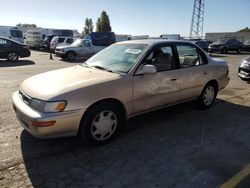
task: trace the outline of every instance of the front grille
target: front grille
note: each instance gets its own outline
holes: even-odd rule
[[[20,98],[25,102],[23,103],[29,104],[30,100],[31,102],[31,97],[28,96],[28,95],[21,91],[19,91],[19,94]]]

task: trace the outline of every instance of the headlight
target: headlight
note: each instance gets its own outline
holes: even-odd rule
[[[59,101],[55,102],[46,102],[43,110],[45,112],[61,112],[65,109],[66,105],[66,101]]]
[[[32,99],[30,103],[29,104],[31,108],[32,106],[32,108],[41,112],[60,112],[64,110],[67,104],[67,103],[68,102],[64,101],[48,102],[36,99]]]

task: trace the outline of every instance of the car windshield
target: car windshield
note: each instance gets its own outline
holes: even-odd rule
[[[78,47],[83,44],[84,39],[83,41],[83,39],[78,39],[74,41],[71,45],[71,46]]]
[[[142,55],[143,53],[146,49],[147,45],[143,44],[116,44],[106,48],[85,62],[88,66],[92,67],[101,68],[114,72],[127,73],[135,64]]]

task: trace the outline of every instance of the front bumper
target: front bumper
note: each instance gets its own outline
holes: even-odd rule
[[[58,137],[75,136],[77,135],[81,119],[85,111],[85,109],[69,111],[54,113],[42,113],[35,110],[31,108],[25,103],[23,101],[20,97],[18,91],[14,93],[13,94],[12,98],[13,102],[13,107],[15,111],[17,118],[21,124],[24,128],[26,130],[32,135],[35,137],[40,138],[53,138]],[[31,122],[33,121],[40,122],[52,121],[56,121],[57,122],[53,125],[48,127],[41,127],[33,126]]]
[[[240,67],[238,71],[238,76],[244,80],[250,80],[250,69],[242,68]]]
[[[63,52],[59,50],[55,50],[55,54],[58,56],[62,57],[66,55],[66,52],[64,50]]]
[[[208,52],[213,52],[222,51],[223,50],[223,46],[219,46],[217,47],[213,46],[209,46],[208,48]]]

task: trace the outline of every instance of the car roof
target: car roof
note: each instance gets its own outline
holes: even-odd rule
[[[186,43],[190,44],[192,42],[187,41],[175,40],[157,39],[143,39],[139,40],[132,40],[124,41],[116,43],[117,44],[145,44],[150,46],[153,45],[157,45],[169,43],[170,44],[174,43],[178,44],[176,43],[181,44],[188,44]]]

